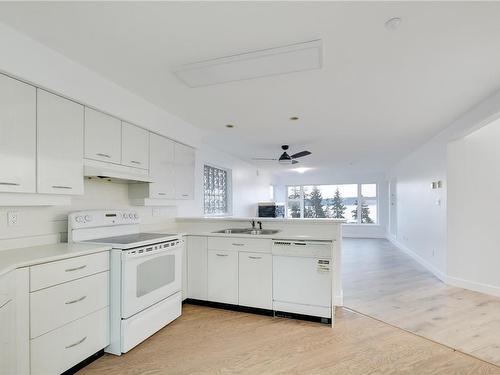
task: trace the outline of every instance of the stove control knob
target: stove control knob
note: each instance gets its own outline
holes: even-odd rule
[[[85,219],[81,216],[77,216],[75,219],[76,222],[78,223],[82,223],[84,220]]]
[[[92,221],[92,216],[88,215],[85,216],[85,221],[87,222]]]
[[[131,213],[129,213],[128,216],[130,219],[133,219],[134,215]]]
[[[122,214],[123,219],[127,219],[127,214],[125,213]]]
[[[139,215],[136,213],[135,212],[134,217],[136,220],[139,219]]]

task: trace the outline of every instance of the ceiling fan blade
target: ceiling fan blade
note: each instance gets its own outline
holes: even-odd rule
[[[292,164],[295,164],[300,163],[298,161],[294,160],[292,160]]]
[[[278,159],[274,158],[252,158],[252,160],[261,161],[275,161]]]
[[[292,155],[291,154],[291,158],[297,158],[309,155],[312,153],[308,151],[303,151]]]

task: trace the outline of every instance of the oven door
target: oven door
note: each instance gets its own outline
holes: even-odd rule
[[[181,277],[182,261],[182,247],[178,246],[151,253],[135,254],[127,254],[125,251],[122,255],[122,318],[126,319],[177,292],[181,290],[182,276]]]

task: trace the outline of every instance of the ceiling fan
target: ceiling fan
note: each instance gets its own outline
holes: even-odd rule
[[[261,161],[276,161],[276,160],[281,164],[296,164],[299,162],[295,159],[302,157],[312,154],[311,153],[310,151],[303,151],[290,155],[286,152],[289,148],[289,145],[282,145],[281,147],[284,152],[283,152],[279,158],[252,158],[252,160]]]

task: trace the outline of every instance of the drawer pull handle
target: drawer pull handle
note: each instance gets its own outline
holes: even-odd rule
[[[249,256],[249,259],[262,259],[262,257],[258,256]]]
[[[167,195],[167,193],[163,192],[158,192],[158,195]]]
[[[240,243],[232,243],[233,246],[244,246],[244,244]]]
[[[87,298],[87,296],[83,296],[75,300],[65,302],[66,305],[68,305],[76,303],[82,301]]]
[[[220,257],[226,257],[229,255],[227,254],[221,254],[217,253],[216,255]]]
[[[20,186],[20,184],[19,183],[7,182],[0,182],[0,185],[13,186]]]
[[[68,186],[57,185],[53,185],[52,188],[59,189],[72,189],[72,187]]]
[[[78,267],[66,269],[65,272],[70,272],[77,271],[83,269],[87,267],[87,265],[83,265]]]
[[[133,160],[131,160],[131,163],[139,165],[142,164],[141,162]]]
[[[87,338],[87,336],[84,337],[80,340],[73,344],[66,346],[65,349],[68,349],[74,347],[83,343]]]
[[[102,153],[96,153],[97,156],[106,157],[106,158],[110,158],[112,157],[108,154]]]

